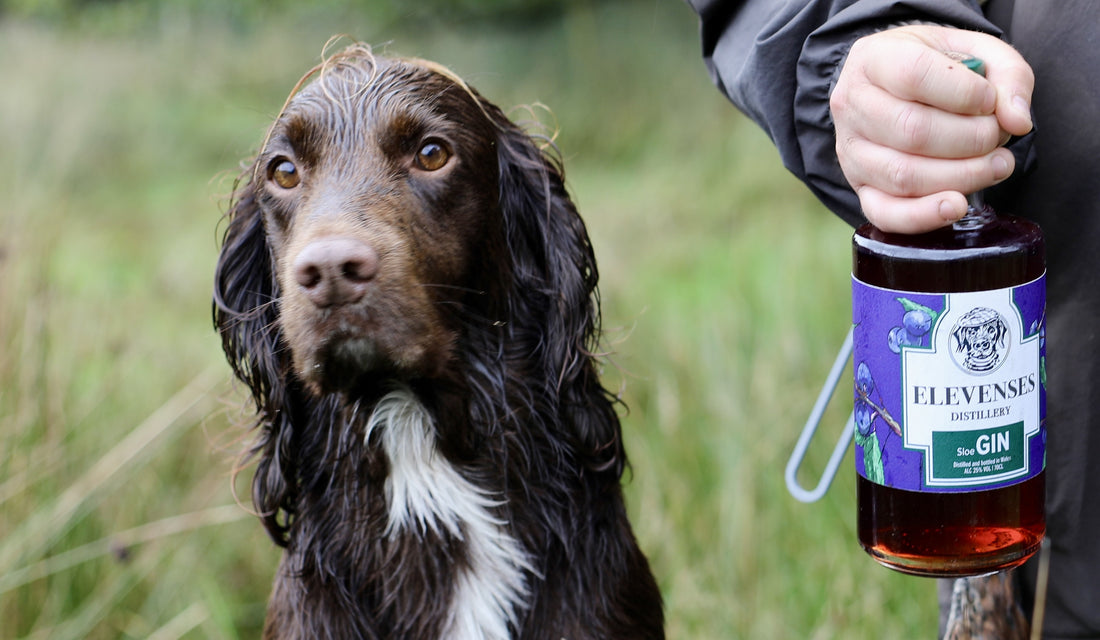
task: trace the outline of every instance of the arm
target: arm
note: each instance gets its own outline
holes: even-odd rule
[[[911,0],[905,3],[888,0],[756,0],[740,2],[725,0],[688,0],[700,16],[704,56],[713,81],[728,98],[766,131],[778,148],[785,167],[806,183],[824,204],[853,225],[862,222],[859,198],[850,186],[837,158],[836,139],[829,101],[833,89],[854,40],[906,22],[927,22],[948,25],[999,35],[1000,30],[984,18],[976,2],[961,0]]]

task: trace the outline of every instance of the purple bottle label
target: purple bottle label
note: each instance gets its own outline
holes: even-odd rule
[[[1029,283],[999,290],[945,294],[890,290],[869,285],[853,277],[853,316],[854,410],[857,472],[871,481],[895,488],[926,492],[971,491],[1008,486],[1031,478],[1045,468],[1045,275]]]

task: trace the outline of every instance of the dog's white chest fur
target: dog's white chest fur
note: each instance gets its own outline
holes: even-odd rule
[[[528,554],[506,530],[503,522],[493,516],[492,508],[500,504],[491,495],[465,478],[438,452],[431,417],[411,391],[404,389],[389,393],[379,403],[368,421],[366,437],[380,428],[381,443],[390,461],[391,470],[385,488],[389,508],[388,535],[411,529],[448,534],[464,541],[468,555],[467,566],[458,577],[442,637],[462,640],[504,640],[510,637],[509,624],[515,625],[527,601],[528,591],[524,574],[534,572]]]

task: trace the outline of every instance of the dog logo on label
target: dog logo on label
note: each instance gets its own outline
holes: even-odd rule
[[[1009,347],[1009,335],[1008,326],[1001,314],[995,310],[985,307],[975,307],[961,317],[951,330],[952,346],[951,354],[956,364],[963,370],[976,375],[985,375],[997,369],[1006,357]]]

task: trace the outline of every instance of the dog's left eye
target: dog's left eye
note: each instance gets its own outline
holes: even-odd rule
[[[451,152],[444,142],[433,140],[427,140],[422,145],[416,154],[415,161],[416,165],[421,169],[427,171],[435,171],[440,169],[447,164],[451,156]]]

